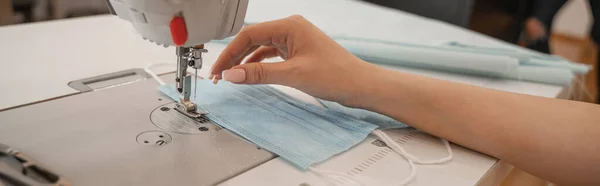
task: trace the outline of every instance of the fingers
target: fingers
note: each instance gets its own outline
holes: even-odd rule
[[[290,34],[289,30],[292,30],[294,26],[290,18],[266,22],[244,27],[242,30],[223,51],[211,69],[211,74],[216,75],[221,74],[221,72],[232,67],[233,66],[245,57],[245,55],[250,54],[248,51],[253,51],[251,49],[262,45],[278,47],[287,47],[288,43],[288,37]]]
[[[251,54],[257,50],[257,49],[261,47],[262,46],[257,45],[255,46],[253,46],[248,49],[245,53],[233,62],[228,68],[230,68],[237,65],[241,64],[241,61],[247,56]]]
[[[246,60],[246,63],[260,62],[264,60],[265,59],[276,57],[283,57],[283,55],[278,49],[274,47],[263,46],[261,47],[257,46],[250,49],[244,54],[244,58],[249,55],[249,53],[255,52]],[[215,75],[211,74],[208,79],[213,79],[213,77],[217,80],[222,79],[221,75]],[[236,66],[241,64],[241,61],[243,58],[239,60],[234,64],[231,66]],[[228,69],[232,67],[227,68]]]
[[[230,63],[228,63],[224,65],[217,66],[217,63],[218,61],[211,67],[209,79],[213,79],[213,76],[215,80],[222,79],[222,78],[220,74],[215,74],[211,73],[214,72],[215,68],[216,67],[220,67],[224,69],[228,69],[234,66],[241,64],[241,61],[247,56],[251,54],[259,48],[260,46],[256,45],[258,46],[253,46],[248,49],[243,55],[238,58],[240,59],[236,59]]]
[[[233,83],[240,84],[277,84],[286,85],[288,81],[287,80],[291,77],[290,73],[293,73],[294,66],[293,62],[289,61],[273,63],[248,63],[233,67],[232,69],[223,71],[223,76],[224,80],[229,81]]]
[[[264,60],[265,59],[276,57],[283,57],[277,48],[273,47],[269,47],[263,46],[256,50],[246,61],[246,63],[256,62],[260,62]]]

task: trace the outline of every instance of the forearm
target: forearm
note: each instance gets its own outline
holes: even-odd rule
[[[558,183],[577,184],[600,184],[600,148],[600,107],[590,104],[516,94],[443,81],[420,76],[377,68],[378,74],[372,80],[367,101],[361,107],[384,114],[419,129],[453,142],[502,159],[533,174]]]

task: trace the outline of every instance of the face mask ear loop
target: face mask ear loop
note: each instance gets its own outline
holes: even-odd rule
[[[166,63],[157,63],[151,64],[145,67],[144,70],[146,72],[155,80],[156,80],[158,84],[163,85],[167,84],[159,78],[156,73],[152,71],[152,69],[159,66],[174,65],[174,63],[168,63],[164,62]]]
[[[448,156],[435,160],[424,161],[414,156],[407,152],[404,148],[397,144],[397,143],[381,130],[374,130],[372,133],[386,143],[391,149],[417,164],[429,165],[430,164],[440,164],[448,162],[452,160],[453,158],[453,153],[450,145],[448,141],[440,138],[440,139],[445,146],[447,150]]]
[[[411,182],[416,176],[416,168],[413,161],[409,156],[410,156],[403,148],[398,146],[389,136],[380,130],[374,130],[372,133],[385,143],[395,152],[402,157],[407,160],[408,163],[411,170],[410,175],[403,180],[397,185],[405,185]],[[389,144],[393,144],[399,147],[400,148],[393,147]]]
[[[344,175],[344,174],[333,171],[324,170],[313,167],[309,167],[308,170],[312,172],[318,176],[322,179],[326,181],[329,185],[336,185],[336,184],[332,182],[332,180],[328,177],[335,176],[342,177],[351,181],[357,184],[358,185],[363,186],[367,185],[360,181],[355,179],[350,176]]]

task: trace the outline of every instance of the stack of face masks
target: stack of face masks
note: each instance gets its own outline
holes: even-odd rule
[[[497,48],[485,48],[461,44],[457,42],[452,42],[441,46],[427,45],[420,45],[371,39],[344,37],[332,37],[341,45],[355,55],[366,61],[373,63],[435,70],[499,78],[511,79],[535,82],[558,85],[569,85],[572,81],[575,75],[584,75],[591,69],[590,66],[571,62],[559,57],[516,50]]]
[[[261,147],[280,156],[294,166],[302,170],[309,170],[321,174],[327,174],[327,172],[310,167],[316,163],[324,161],[336,154],[341,153],[356,145],[365,139],[372,132],[381,138],[388,136],[376,129],[386,129],[407,127],[407,126],[388,117],[364,110],[348,108],[333,102],[321,101],[327,108],[323,108],[299,101],[267,85],[236,85],[224,81],[214,86],[210,80],[201,80],[197,82],[197,86],[204,87],[196,92],[196,102],[199,107],[209,112],[208,118],[225,128],[243,137]],[[178,100],[179,96],[174,85],[162,85],[159,90],[174,100]],[[413,170],[412,162],[420,161],[407,153],[396,144],[396,146],[389,145],[393,150],[407,158]],[[391,140],[381,139],[387,143],[396,143]],[[414,171],[406,182],[414,177]]]

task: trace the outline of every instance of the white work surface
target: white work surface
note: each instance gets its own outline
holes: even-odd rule
[[[66,85],[71,81],[133,68],[142,68],[150,64],[162,62],[175,63],[175,49],[161,47],[141,39],[128,22],[120,20],[115,16],[108,15],[49,22],[0,27],[0,40],[3,46],[0,52],[0,110],[29,103],[78,92]],[[438,44],[447,41],[459,41],[466,44],[493,47],[516,47],[509,44],[452,25],[391,9],[356,1],[336,0],[251,0],[246,18],[246,22],[258,22],[277,19],[300,13],[330,35],[340,35],[382,39],[412,43]],[[395,67],[399,70],[417,73],[437,78],[500,90],[546,97],[557,97],[563,87],[525,82],[477,77]],[[457,180],[461,183],[475,184],[497,160],[481,155],[481,163],[464,170],[458,170],[450,175],[435,168],[427,169],[420,169],[414,185],[449,184],[446,180]],[[200,74],[205,74],[224,46],[220,44],[207,44],[209,52],[205,57],[205,67]],[[270,162],[268,166],[282,166],[286,164],[278,159]],[[271,175],[273,177],[263,177],[259,179],[288,179]],[[171,68],[156,70],[160,72],[173,71],[175,64]],[[398,174],[398,178],[405,177]]]

